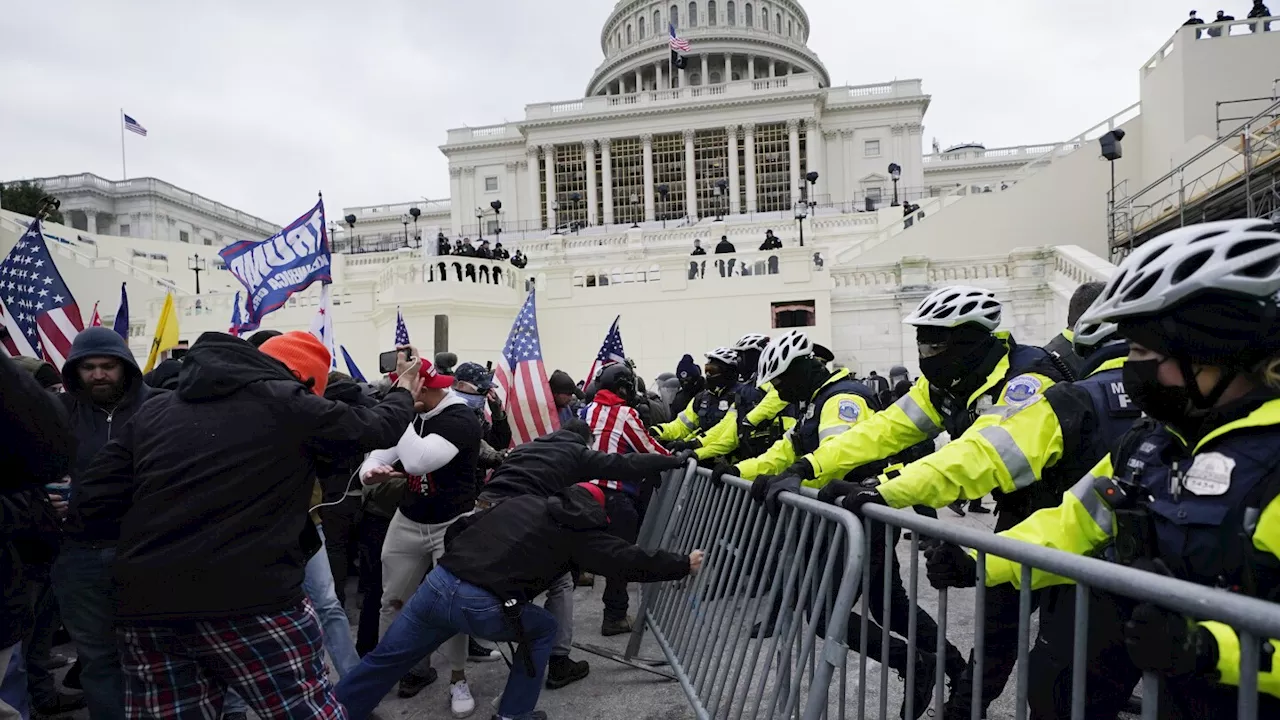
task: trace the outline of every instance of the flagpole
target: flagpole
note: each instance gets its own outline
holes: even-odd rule
[[[127,168],[125,150],[125,134],[123,109],[120,107],[120,124],[121,142],[122,164],[122,180],[127,180]]]

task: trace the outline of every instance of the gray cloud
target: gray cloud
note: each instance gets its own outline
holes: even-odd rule
[[[149,138],[127,137],[130,176],[152,175],[276,222],[285,223],[309,207],[317,190],[323,190],[332,216],[343,206],[448,196],[446,161],[438,151],[448,128],[521,119],[525,104],[580,97],[601,56],[600,30],[613,2],[565,3],[528,0],[473,2],[370,0],[255,1],[231,0],[198,5],[154,0],[11,3],[4,13],[0,65],[8,102],[0,116],[0,179],[91,171],[113,179],[120,176],[119,108],[149,128]],[[1046,142],[1071,137],[1138,99],[1138,68],[1186,18],[1184,8],[1155,0],[1021,0],[981,0],[965,3],[910,0],[872,6],[840,0],[805,0],[814,27],[809,45],[824,60],[835,83],[862,84],[919,76],[933,97],[924,135],[948,143],[976,140],[991,146]]]

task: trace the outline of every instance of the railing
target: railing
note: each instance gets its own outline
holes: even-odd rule
[[[420,210],[419,222],[425,222],[424,217],[438,215],[448,217],[452,204],[450,199],[424,199],[419,201],[411,201],[402,203],[344,208],[343,214],[354,214],[357,218],[357,228],[359,221],[372,219],[377,220],[394,219],[398,220],[402,217],[410,214],[411,209],[416,208]]]
[[[1144,76],[1150,73],[1175,51],[1180,40],[1185,38],[1190,42],[1245,36],[1280,29],[1280,23],[1275,16],[1259,18],[1209,23],[1181,27],[1143,66]]]
[[[397,286],[420,286],[424,284],[464,283],[474,285],[485,285],[512,288],[520,287],[519,276],[523,274],[508,262],[466,257],[442,256],[431,259],[396,262],[386,267],[377,278],[376,285],[377,292],[385,292]]]

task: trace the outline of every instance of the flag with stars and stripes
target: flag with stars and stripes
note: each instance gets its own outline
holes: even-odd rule
[[[410,341],[406,326],[399,308],[397,308],[397,316],[395,332],[395,346],[400,347],[410,345]]]
[[[496,371],[497,382],[507,402],[507,412],[512,433],[512,445],[517,446],[560,428],[559,420],[543,362],[536,317],[535,292],[531,291],[513,325]]]
[[[240,302],[240,293],[237,291],[233,304],[233,312],[228,333],[237,337],[241,336],[243,323]]]
[[[584,384],[588,384],[593,381],[596,375],[605,365],[626,360],[619,326],[620,314],[612,324],[601,347],[586,376]]]
[[[321,288],[320,301],[316,317],[312,321],[310,332],[322,341],[329,351],[331,360],[331,370],[337,370],[337,351],[334,339],[333,321],[331,311],[330,283],[323,283]]]
[[[3,341],[3,348],[11,356],[23,355],[42,358],[59,368],[64,364],[75,336],[84,328],[81,312],[52,259],[42,233],[40,220],[36,218],[0,265],[0,317],[10,333]]]

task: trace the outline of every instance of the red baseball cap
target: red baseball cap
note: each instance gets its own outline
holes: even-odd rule
[[[576,486],[581,487],[587,490],[601,507],[605,507],[605,497],[601,488],[596,484],[588,482],[583,482],[581,483],[576,483]]]
[[[423,380],[423,386],[435,389],[443,389],[451,387],[454,383],[454,378],[448,375],[444,375],[436,371],[431,361],[425,358],[421,358],[420,375]]]

